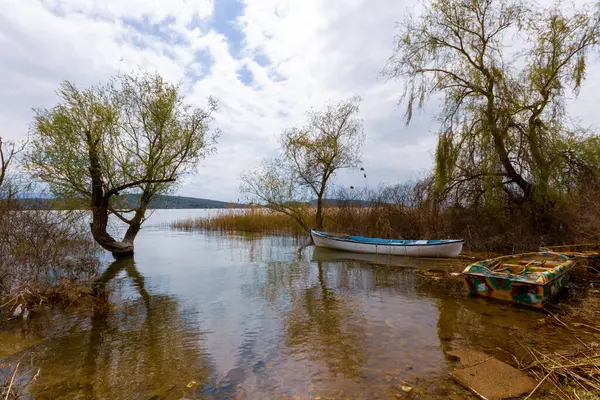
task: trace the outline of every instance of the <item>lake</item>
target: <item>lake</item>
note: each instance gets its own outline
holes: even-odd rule
[[[217,210],[158,210],[151,216],[137,238],[135,258],[113,262],[109,254],[105,259],[112,306],[80,314],[54,312],[11,323],[0,330],[0,364],[14,363],[19,359],[26,379],[40,370],[40,374],[26,395],[38,399],[146,399],[369,398],[468,398],[470,394],[447,377],[456,362],[446,355],[449,350],[468,347],[490,352],[505,361],[522,351],[519,344],[536,345],[541,341],[531,332],[545,332],[544,346],[561,346],[558,327],[540,323],[545,316],[537,311],[467,296],[461,280],[449,273],[465,266],[466,261],[379,259],[306,247],[299,255],[298,248],[305,241],[287,237],[256,237],[170,230],[164,224],[179,218],[207,215]]]

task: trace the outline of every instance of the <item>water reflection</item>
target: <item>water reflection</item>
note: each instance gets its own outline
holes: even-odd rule
[[[201,334],[195,322],[195,312],[191,310],[181,310],[176,299],[170,296],[150,294],[145,287],[144,279],[137,269],[133,258],[116,259],[101,276],[97,290],[101,295],[108,296],[107,285],[124,270],[140,296],[132,301],[123,302],[119,307],[108,306],[101,302],[94,309],[89,325],[82,320],[69,334],[51,341],[43,353],[35,356],[41,361],[36,366],[44,371],[40,379],[32,389],[34,398],[61,399],[83,398],[88,399],[113,398],[181,398],[205,383],[211,375],[210,360],[201,350]]]
[[[322,263],[317,263],[317,282],[290,292],[292,306],[287,315],[286,321],[287,345],[296,353],[306,353],[312,362],[323,361],[327,367],[330,375],[342,374],[346,377],[358,377],[361,366],[365,360],[361,344],[365,338],[365,334],[359,319],[357,315],[353,315],[355,310],[350,299],[338,294],[327,285]]]
[[[61,399],[234,399],[280,399],[286,395],[313,398],[447,398],[455,391],[465,398],[459,387],[446,378],[453,363],[444,355],[450,350],[465,346],[487,351],[500,358],[508,356],[496,348],[519,352],[519,343],[564,347],[557,326],[539,325],[540,313],[482,299],[466,297],[462,281],[448,273],[457,261],[411,259],[324,251],[308,248],[299,259],[295,239],[270,237],[248,240],[224,235],[174,232],[151,228],[139,234],[136,259],[120,259],[108,265],[96,289],[108,299],[111,307],[97,307],[92,314],[39,316],[27,322],[26,331],[4,332],[0,328],[0,355],[11,335],[32,342],[31,370],[43,369],[39,380],[31,391],[32,398]],[[414,388],[409,395],[400,390],[405,384]],[[22,352],[8,359],[13,362]]]
[[[313,262],[298,260],[288,263],[272,262],[256,269],[252,284],[242,287],[248,298],[260,297],[268,301],[271,307],[279,313],[283,322],[284,354],[273,367],[278,381],[285,383],[284,387],[297,396],[328,396],[336,398],[369,398],[375,394],[382,396],[395,396],[403,382],[414,381],[416,377],[432,377],[444,369],[444,359],[439,347],[435,326],[437,311],[435,304],[416,292],[414,270],[388,268],[353,262]]]
[[[377,265],[397,267],[419,268],[426,269],[433,269],[438,268],[445,269],[450,266],[460,263],[460,261],[440,258],[420,258],[392,255],[348,252],[321,247],[314,247],[311,258],[312,262],[327,261],[335,261],[339,262],[352,261],[358,262],[369,265]]]

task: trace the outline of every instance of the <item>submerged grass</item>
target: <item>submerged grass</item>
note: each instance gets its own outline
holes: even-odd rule
[[[18,360],[11,372],[10,370],[11,364],[5,367],[8,373],[6,374],[7,378],[0,382],[0,399],[7,400],[15,400],[23,398],[23,394],[26,390],[38,377],[41,371],[38,369],[37,373],[27,380],[23,377],[19,375],[19,368],[22,360]]]

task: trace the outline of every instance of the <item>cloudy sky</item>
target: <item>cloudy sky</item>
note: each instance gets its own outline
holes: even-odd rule
[[[51,107],[55,101],[54,91],[62,80],[69,80],[82,87],[100,82],[119,70],[127,72],[139,67],[157,71],[170,80],[183,82],[190,103],[203,105],[209,95],[218,99],[221,107],[215,123],[222,131],[217,154],[204,160],[195,175],[188,178],[179,189],[178,194],[231,201],[239,199],[239,173],[257,166],[260,159],[273,153],[276,147],[276,136],[286,127],[302,124],[305,110],[321,107],[327,100],[340,100],[357,93],[364,98],[361,111],[367,137],[362,158],[368,177],[366,181],[358,171],[349,171],[337,177],[338,184],[376,186],[381,183],[389,184],[420,177],[432,166],[436,124],[432,117],[435,105],[419,113],[409,127],[403,126],[403,109],[396,107],[402,83],[385,81],[377,76],[393,50],[394,22],[401,20],[407,11],[417,9],[417,0],[61,0],[0,0],[0,135],[18,141],[26,136],[34,107]],[[589,75],[580,96],[571,106],[572,114],[586,124],[600,126],[600,63],[596,55],[588,69]]]

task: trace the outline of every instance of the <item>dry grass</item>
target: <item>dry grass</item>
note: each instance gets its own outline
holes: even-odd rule
[[[550,382],[556,390],[556,395],[562,399],[597,399],[600,394],[600,350],[587,348],[583,350],[564,354],[554,353],[543,353],[536,349],[526,348],[533,361],[530,365],[524,368],[528,370],[537,378],[540,385],[544,382]]]
[[[553,238],[541,233],[524,218],[520,212],[511,212],[500,210],[480,210],[453,208],[441,211],[428,207],[417,207],[411,208],[401,205],[373,203],[368,207],[340,206],[326,211],[326,228],[333,231],[374,237],[412,239],[465,239],[465,250],[496,253],[535,250],[544,243],[553,243]]]
[[[341,204],[335,207],[324,208],[324,230],[336,232],[383,238],[426,239],[465,238],[465,250],[483,252],[496,252],[535,250],[541,245],[554,242],[538,232],[516,216],[512,217],[489,211],[474,212],[466,210],[450,210],[439,214],[424,208],[409,208],[399,205],[374,203],[367,207]],[[178,220],[169,224],[170,228],[188,231],[201,230],[228,232],[243,232],[267,234],[302,235],[307,234],[299,224],[285,214],[259,208],[252,208],[241,210],[225,210],[212,217]],[[306,218],[310,226],[314,226],[314,209],[310,209]]]
[[[246,209],[221,211],[217,215],[209,217],[191,218],[175,221],[168,225],[172,228],[186,231],[199,230],[205,230],[225,232],[242,232],[281,235],[300,235],[305,232],[296,221],[283,213],[275,212],[267,209],[254,207]]]
[[[554,321],[568,330],[566,337],[572,338],[573,344],[570,351],[561,353],[555,352],[543,352],[535,348],[525,348],[530,357],[531,363],[521,367],[536,377],[539,383],[538,388],[545,382],[551,385],[556,396],[562,399],[600,399],[600,344],[594,340],[594,333],[600,333],[600,321],[596,318],[582,323],[577,314],[566,315],[560,319],[555,314],[550,314]]]
[[[97,249],[79,213],[47,211],[23,211],[13,204],[2,202],[0,206],[0,311],[10,315],[19,304],[28,309],[44,304],[61,303],[67,305],[75,305],[78,299],[86,297],[91,280],[95,277],[99,263],[96,254]]]
[[[536,377],[539,383],[538,388],[542,387],[544,383],[552,389],[556,397],[562,399],[600,399],[600,321],[598,317],[600,313],[600,298],[596,289],[588,289],[592,292],[572,294],[582,299],[576,307],[564,306],[556,306],[557,313],[546,311],[553,323],[565,329],[565,340],[572,342],[569,350],[565,352],[542,351],[536,348],[524,348],[529,356],[529,364],[520,366]],[[588,280],[592,274],[583,274],[584,279]]]
[[[600,241],[600,230],[596,229],[600,222],[600,181],[582,186],[571,196],[555,206],[552,213],[541,219],[522,207],[509,202],[486,207],[479,205],[468,206],[455,203],[450,204],[433,201],[426,183],[414,185],[401,185],[382,189],[376,193],[362,193],[351,197],[346,193],[338,193],[335,197],[344,199],[335,206],[324,208],[324,230],[373,237],[411,239],[441,239],[458,238],[465,239],[465,250],[473,252],[500,253],[535,251],[541,246]],[[294,220],[283,214],[260,208],[251,208],[243,210],[226,210],[213,217],[175,221],[171,226],[176,229],[299,235],[306,234]],[[314,227],[314,208],[307,208],[305,212],[308,225]]]

